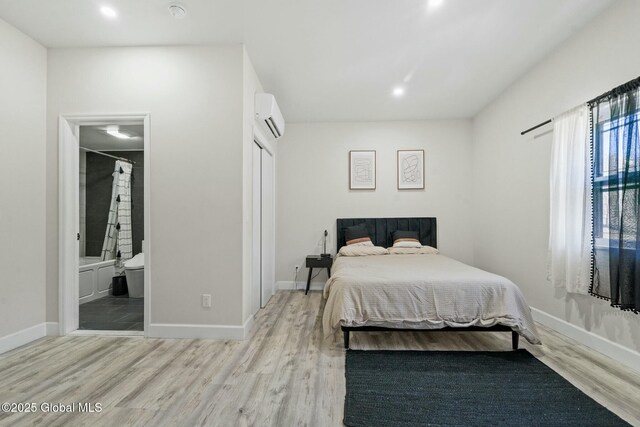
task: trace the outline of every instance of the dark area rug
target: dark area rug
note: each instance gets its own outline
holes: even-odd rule
[[[365,351],[349,350],[346,354],[346,387],[344,423],[348,426],[586,426],[628,426],[626,422],[589,397],[525,350],[501,352],[413,351]]]

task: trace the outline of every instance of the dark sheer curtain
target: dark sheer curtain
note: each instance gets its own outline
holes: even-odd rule
[[[640,143],[638,129],[638,123],[640,116],[640,80],[637,79],[618,88],[590,103],[591,122],[593,204],[593,258],[591,294],[610,301],[612,306],[637,313],[640,308]]]

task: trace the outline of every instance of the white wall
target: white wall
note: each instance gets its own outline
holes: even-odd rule
[[[49,50],[47,134],[47,318],[56,322],[58,301],[57,258],[58,197],[57,120],[59,114],[82,113],[150,113],[150,158],[151,190],[151,323],[179,325],[242,325],[243,230],[243,72],[243,48],[239,45],[226,47],[159,47],[137,48],[59,49]],[[200,295],[212,293],[212,308],[202,308]],[[194,333],[201,336],[208,334],[206,328]]]
[[[474,196],[473,211],[475,261],[477,266],[506,276],[519,285],[533,307],[634,350],[640,350],[640,316],[613,309],[606,302],[590,296],[570,295],[555,290],[547,280],[546,262],[549,221],[549,191],[550,133],[535,139],[531,136],[520,137],[519,132],[590,99],[640,74],[640,57],[637,53],[637,45],[640,35],[637,19],[640,15],[640,1],[624,0],[614,4],[611,8],[539,64],[476,117],[473,123],[474,171],[472,179]]]
[[[306,281],[305,256],[322,252],[322,235],[325,228],[330,232],[328,247],[331,253],[335,253],[336,218],[348,217],[436,216],[438,220],[438,244],[442,253],[468,263],[473,263],[471,219],[471,121],[427,121],[421,122],[298,123],[288,125],[283,138],[278,140],[277,187],[276,281],[293,281],[296,264],[302,266],[297,279],[301,287]],[[348,151],[356,149],[377,150],[377,189],[373,191],[348,190]],[[425,149],[425,190],[397,191],[396,157],[398,149]],[[326,273],[322,272],[315,281],[322,282],[326,280]]]
[[[45,148],[46,80],[47,54],[46,49],[11,26],[0,20],[0,112],[0,148],[2,152],[2,164],[0,168],[0,352],[2,348],[2,338],[45,322]]]

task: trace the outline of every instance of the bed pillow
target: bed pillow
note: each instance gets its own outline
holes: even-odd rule
[[[369,233],[364,223],[346,228],[345,233],[345,239],[348,246],[354,245],[367,246],[373,246]]]
[[[401,231],[399,230],[394,232],[392,236],[394,248],[418,248],[423,247],[419,240],[419,236],[417,231]]]
[[[389,254],[401,255],[404,254],[438,254],[439,250],[435,248],[428,246],[422,246],[418,248],[414,247],[393,247],[388,249]]]
[[[339,253],[340,256],[356,256],[379,255],[386,255],[390,253],[386,248],[378,246],[364,246],[356,244],[354,245],[344,246],[340,248]]]

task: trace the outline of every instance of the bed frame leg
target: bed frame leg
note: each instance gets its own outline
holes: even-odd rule
[[[519,335],[516,331],[512,331],[512,346],[513,350],[517,350],[518,349],[519,341]]]
[[[349,349],[349,345],[350,331],[345,329],[343,329],[344,347],[345,349]]]

